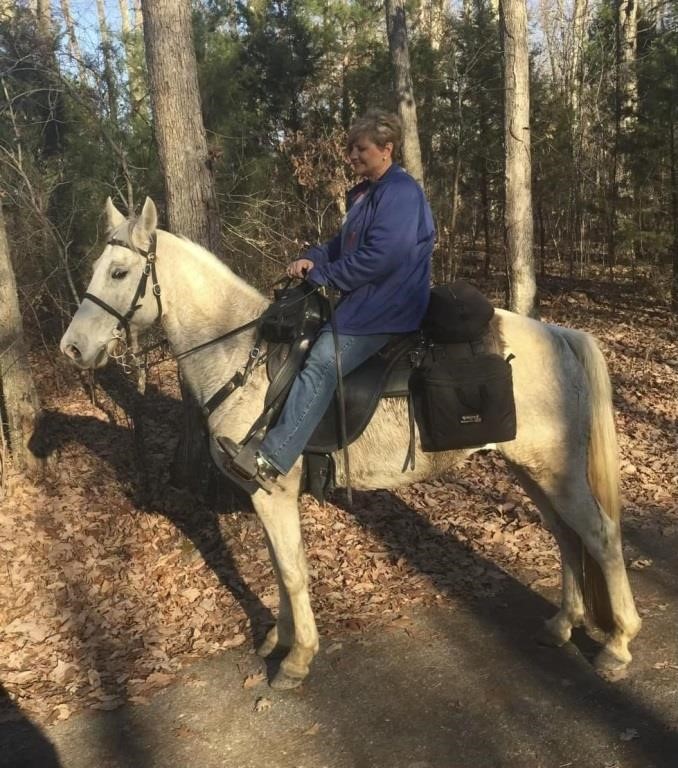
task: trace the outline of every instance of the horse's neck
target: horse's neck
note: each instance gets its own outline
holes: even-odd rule
[[[250,321],[259,315],[267,303],[263,296],[234,274],[214,257],[188,242],[167,233],[159,232],[157,270],[162,291],[163,311],[163,326],[172,350],[176,354],[218,337]],[[191,354],[179,361],[182,373],[199,403],[203,404],[240,367],[244,365],[253,342],[254,330],[250,330]]]

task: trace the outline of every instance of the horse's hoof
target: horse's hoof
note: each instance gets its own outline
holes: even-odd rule
[[[563,647],[568,641],[570,637],[565,637],[560,634],[555,633],[548,625],[543,625],[535,634],[535,640],[540,645],[550,647]]]
[[[281,691],[294,689],[300,686],[304,681],[305,677],[298,677],[289,674],[280,669],[270,682],[270,686],[272,689]]]
[[[603,679],[609,682],[617,682],[624,679],[628,676],[628,672],[629,660],[623,660],[618,657],[608,650],[606,648],[598,654],[594,661],[594,668],[597,674]]]

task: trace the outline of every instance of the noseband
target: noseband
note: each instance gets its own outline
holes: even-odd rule
[[[113,336],[120,338],[124,329],[127,346],[131,345],[130,320],[141,306],[139,300],[145,297],[149,275],[151,277],[152,289],[157,305],[157,320],[162,316],[161,290],[158,282],[155,263],[156,255],[157,236],[153,233],[148,251],[134,249],[129,243],[115,239],[108,240],[107,245],[117,246],[125,248],[139,254],[144,257],[146,262],[128,311],[123,315],[100,298],[90,293],[84,293],[83,300],[88,299],[119,320]]]

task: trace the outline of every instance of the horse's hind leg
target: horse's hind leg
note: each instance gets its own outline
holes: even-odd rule
[[[269,634],[260,650],[265,656],[276,647],[289,647],[289,651],[281,663],[279,671],[271,683],[272,687],[280,689],[297,687],[308,674],[310,664],[318,649],[318,635],[308,590],[308,571],[302,542],[297,499],[297,484],[289,475],[282,490],[269,495],[260,490],[253,498],[253,503],[266,532],[280,591],[279,617],[277,624]]]
[[[543,521],[554,537],[559,548],[561,559],[562,583],[561,605],[559,611],[551,618],[546,620],[542,631],[538,635],[538,640],[545,644],[560,647],[570,640],[573,628],[583,624],[585,615],[584,601],[582,591],[582,577],[583,573],[581,540],[576,533],[563,523],[544,492],[523,472],[514,466],[513,468],[522,486],[540,511]]]
[[[627,666],[631,659],[629,644],[640,628],[641,622],[636,609],[623,559],[619,521],[606,514],[592,495],[583,467],[579,472],[572,471],[569,475],[549,475],[547,480],[541,479],[538,486],[565,525],[578,535],[588,556],[588,566],[586,555],[583,569],[584,591],[589,587],[603,598],[591,606],[594,613],[591,617],[596,624],[608,633],[603,649],[596,660],[596,666],[602,673],[613,674]],[[601,576],[603,583],[597,583]]]

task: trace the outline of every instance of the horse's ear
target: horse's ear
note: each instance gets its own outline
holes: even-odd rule
[[[158,216],[156,206],[150,197],[146,197],[139,219],[139,224],[148,235],[150,236],[154,234],[157,228]]]
[[[111,232],[121,225],[125,220],[124,216],[116,207],[112,201],[111,197],[109,196],[106,201],[105,208],[105,212],[107,220],[107,228],[109,233]]]

